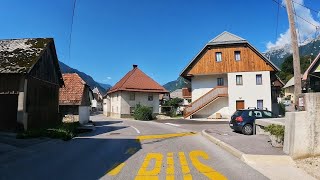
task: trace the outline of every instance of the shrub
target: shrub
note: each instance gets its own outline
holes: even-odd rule
[[[56,139],[69,140],[76,136],[77,132],[77,127],[80,125],[79,122],[76,122],[72,123],[64,123],[59,126],[55,128],[43,129],[37,129],[25,131],[17,134],[17,138],[19,139],[36,138],[43,137],[47,137]]]
[[[284,133],[285,129],[284,126],[280,125],[270,124],[272,125],[269,125],[264,129],[265,131],[270,133],[270,134],[275,136],[275,137],[283,142],[284,138]]]
[[[141,105],[137,105],[134,112],[133,117],[134,115],[134,119],[138,120],[149,121],[147,120],[152,120],[153,118],[152,114],[153,114],[151,109],[149,107]]]

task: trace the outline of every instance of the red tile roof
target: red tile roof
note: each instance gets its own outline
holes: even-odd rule
[[[63,78],[65,86],[61,88],[60,87],[59,96],[59,104],[62,105],[81,105],[82,100],[86,83],[86,82],[82,80],[82,79],[78,74],[74,73],[65,73],[67,74],[63,74]]]
[[[125,91],[144,92],[149,92],[164,93],[168,93],[168,91],[151,78],[144,73],[136,66],[134,66],[134,68],[130,71],[118,82],[109,90],[107,94],[109,94],[118,91]]]

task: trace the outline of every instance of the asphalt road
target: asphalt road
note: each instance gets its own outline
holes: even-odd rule
[[[203,137],[198,133],[194,133],[188,129],[181,128],[176,126],[154,122],[144,122],[129,120],[122,120],[108,119],[101,115],[91,117],[96,125],[96,130],[90,133],[85,134],[66,142],[58,140],[49,141],[8,153],[0,155],[0,179],[104,179],[127,180],[133,179],[137,180],[144,179],[165,179],[169,180],[174,179],[196,180],[207,179],[235,179],[239,180],[243,179],[247,180],[268,179],[251,168],[238,159],[226,152]]]

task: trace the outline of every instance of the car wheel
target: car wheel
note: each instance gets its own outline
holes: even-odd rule
[[[245,124],[247,125],[243,126],[242,131],[243,134],[248,135],[252,135],[253,133],[253,128],[251,124]]]

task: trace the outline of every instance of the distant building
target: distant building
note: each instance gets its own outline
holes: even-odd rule
[[[246,40],[228,32],[224,32],[219,35],[207,43],[203,48],[185,68],[180,75],[181,76],[191,81],[191,87],[190,91],[192,102],[184,111],[184,117],[188,118],[192,117],[197,118],[221,118],[219,117],[229,118],[236,110],[251,107],[272,109],[273,103],[277,104],[277,99],[271,97],[273,82],[277,79],[275,75],[279,69],[268,59]]]
[[[284,92],[284,94],[285,98],[290,99],[293,103],[294,101],[294,77],[292,77],[285,85],[283,88]]]
[[[91,106],[93,111],[101,111],[104,109],[102,108],[103,102],[103,97],[100,92],[98,88],[96,87],[92,90],[93,94],[93,98],[94,97],[92,101]]]
[[[57,56],[53,38],[35,38],[31,39],[22,39],[0,40],[0,115],[0,130],[6,130],[27,129],[51,127],[60,123],[62,121],[59,117],[59,88],[64,84],[57,57]]]
[[[65,83],[64,87],[60,88],[59,102],[60,112],[63,117],[64,122],[65,121],[78,121],[82,124],[84,124],[88,122],[90,117],[90,110],[91,102],[93,98],[93,96],[92,92],[90,88],[86,83],[78,74],[74,73],[67,73],[62,75]]]
[[[104,98],[104,102],[103,109],[105,115],[117,118],[122,118],[131,117],[137,104],[138,104],[150,107],[152,110],[153,114],[159,114],[159,94],[169,93],[168,91],[151,78],[141,71],[137,66],[138,65],[133,65],[133,69],[130,71],[118,82],[109,90]]]
[[[305,87],[307,92],[320,92],[320,52],[308,68],[303,75],[303,79],[306,83],[306,85]]]

